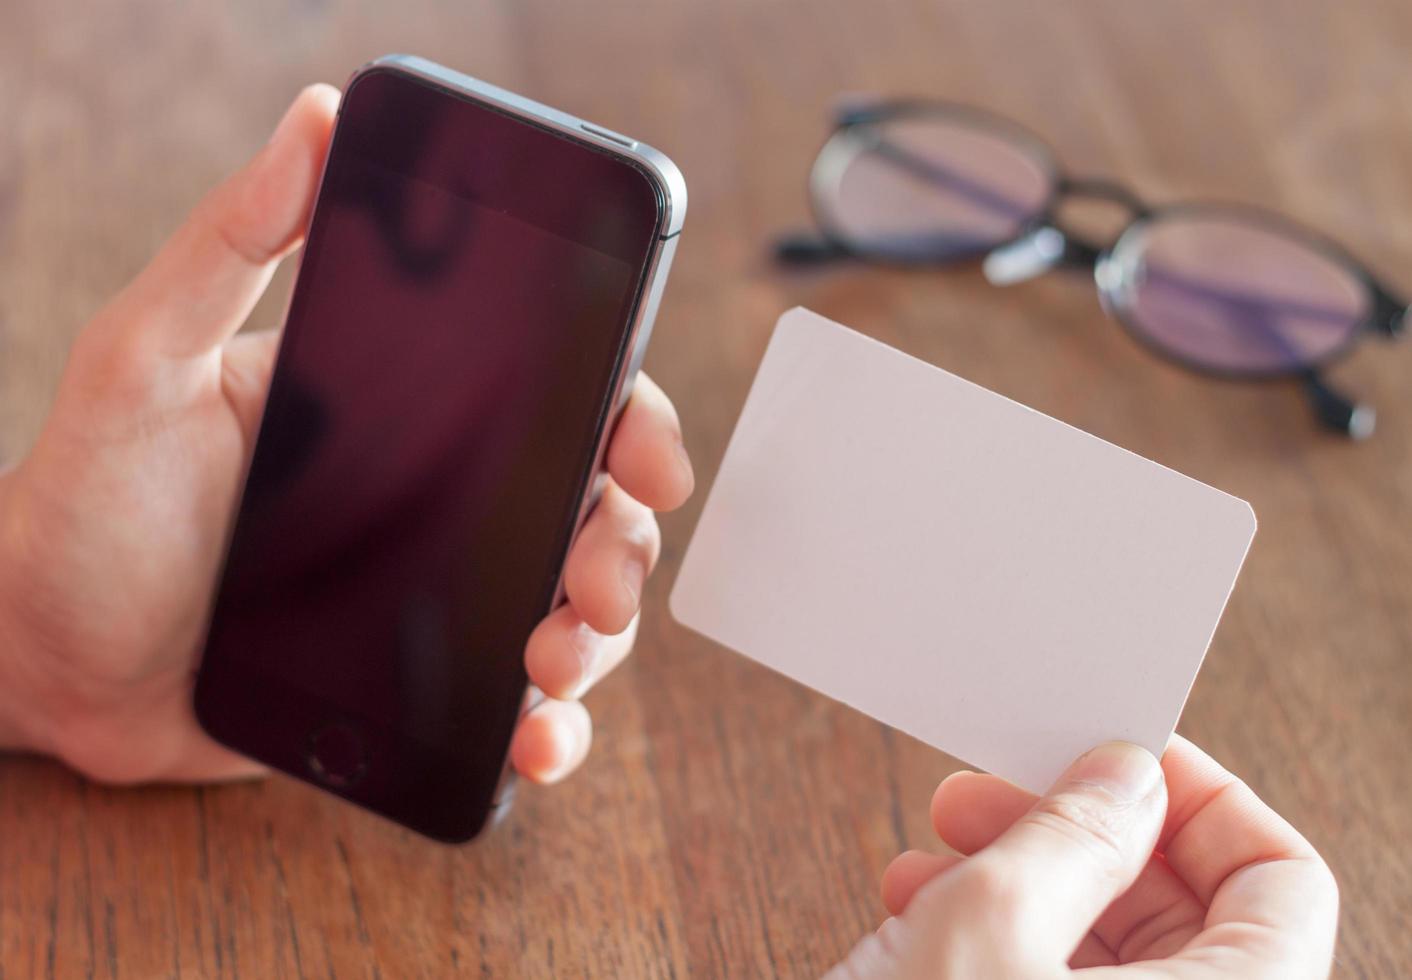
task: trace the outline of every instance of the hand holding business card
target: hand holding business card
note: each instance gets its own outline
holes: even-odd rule
[[[729,647],[942,750],[1040,792],[1081,752],[1105,740],[1130,740],[1160,755],[1174,727],[1255,532],[1255,514],[1240,500],[885,346],[801,308],[781,316],[670,596],[677,620]]]

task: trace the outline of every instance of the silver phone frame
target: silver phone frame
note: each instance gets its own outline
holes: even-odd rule
[[[345,97],[363,75],[391,68],[462,97],[488,105],[501,112],[635,164],[655,184],[662,206],[655,243],[647,261],[644,277],[611,397],[608,417],[603,421],[585,488],[570,535],[569,550],[601,493],[606,449],[617,419],[628,400],[644,357],[683,224],[687,206],[687,188],[681,171],[666,154],[640,141],[415,55],[389,54],[364,64],[351,75],[345,87]],[[508,752],[485,827],[494,826],[508,811],[514,784],[514,774]],[[527,688],[521,707],[521,716],[543,698],[532,685]],[[562,569],[554,591],[553,607],[557,608],[564,599]]]

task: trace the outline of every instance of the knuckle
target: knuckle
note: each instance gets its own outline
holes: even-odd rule
[[[660,527],[654,515],[648,510],[638,523],[636,532],[635,545],[654,560],[661,547],[661,534]]]
[[[1111,801],[1095,799],[1092,795],[1079,793],[1061,793],[1039,800],[1027,817],[1031,823],[1061,837],[1067,842],[1081,848],[1099,869],[1117,869],[1123,865],[1127,849],[1125,833],[1132,804],[1116,804]]]
[[[660,528],[652,511],[635,501],[624,506],[616,528],[618,536],[628,550],[634,553],[650,559],[655,557],[660,547],[661,539]]]
[[[70,349],[66,381],[79,387],[86,398],[99,399],[106,397],[138,397],[151,388],[153,371],[144,336],[147,332],[141,322],[130,322],[105,310],[78,333]]]
[[[991,919],[997,911],[1011,912],[1021,907],[1026,891],[1023,885],[1024,876],[1003,860],[969,860],[960,867],[957,885],[960,891],[968,897],[962,907],[985,919]]]
[[[70,349],[70,360],[91,369],[110,369],[121,364],[128,359],[133,335],[136,331],[132,325],[106,308],[98,313],[75,337]]]
[[[874,935],[878,941],[880,949],[891,961],[900,963],[907,948],[907,927],[903,920],[897,917],[889,917],[879,926]]]

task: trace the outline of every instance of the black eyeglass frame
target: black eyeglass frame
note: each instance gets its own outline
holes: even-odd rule
[[[1022,124],[979,107],[942,100],[903,99],[843,107],[836,115],[834,128],[815,157],[810,176],[810,207],[821,239],[788,237],[777,243],[776,252],[782,261],[801,264],[847,257],[895,267],[935,267],[964,264],[1012,247],[1047,229],[1059,234],[1063,248],[1050,267],[1080,270],[1093,274],[1101,306],[1138,344],[1166,361],[1201,375],[1235,381],[1302,380],[1320,422],[1347,435],[1361,437],[1371,433],[1371,412],[1326,385],[1320,371],[1346,356],[1368,331],[1391,339],[1404,331],[1410,307],[1340,243],[1282,214],[1249,204],[1211,200],[1190,200],[1152,207],[1125,185],[1107,179],[1074,177],[1064,170],[1052,145]],[[1185,357],[1157,343],[1120,303],[1114,301],[1113,290],[1103,282],[1102,270],[1127,239],[1155,221],[1190,214],[1212,214],[1229,217],[1299,244],[1343,269],[1363,290],[1364,308],[1342,344],[1302,364],[1276,370],[1225,368]],[[1006,140],[1039,168],[1048,181],[1048,193],[1035,212],[1010,238],[939,254],[906,256],[858,245],[828,211],[829,196],[820,184],[831,154],[845,151],[840,142],[851,130],[909,117],[949,119]],[[1097,243],[1062,226],[1058,212],[1063,203],[1084,198],[1111,202],[1127,209],[1131,216],[1108,244]]]

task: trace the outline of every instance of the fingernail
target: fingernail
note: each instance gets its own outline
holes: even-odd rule
[[[1079,758],[1066,773],[1063,782],[1076,783],[1103,788],[1119,801],[1137,802],[1144,799],[1156,789],[1163,777],[1159,762],[1149,751],[1133,743],[1117,741],[1098,746]]]
[[[624,564],[621,575],[622,585],[628,596],[630,606],[635,610],[638,606],[646,575],[645,567],[641,562],[630,560]]]

